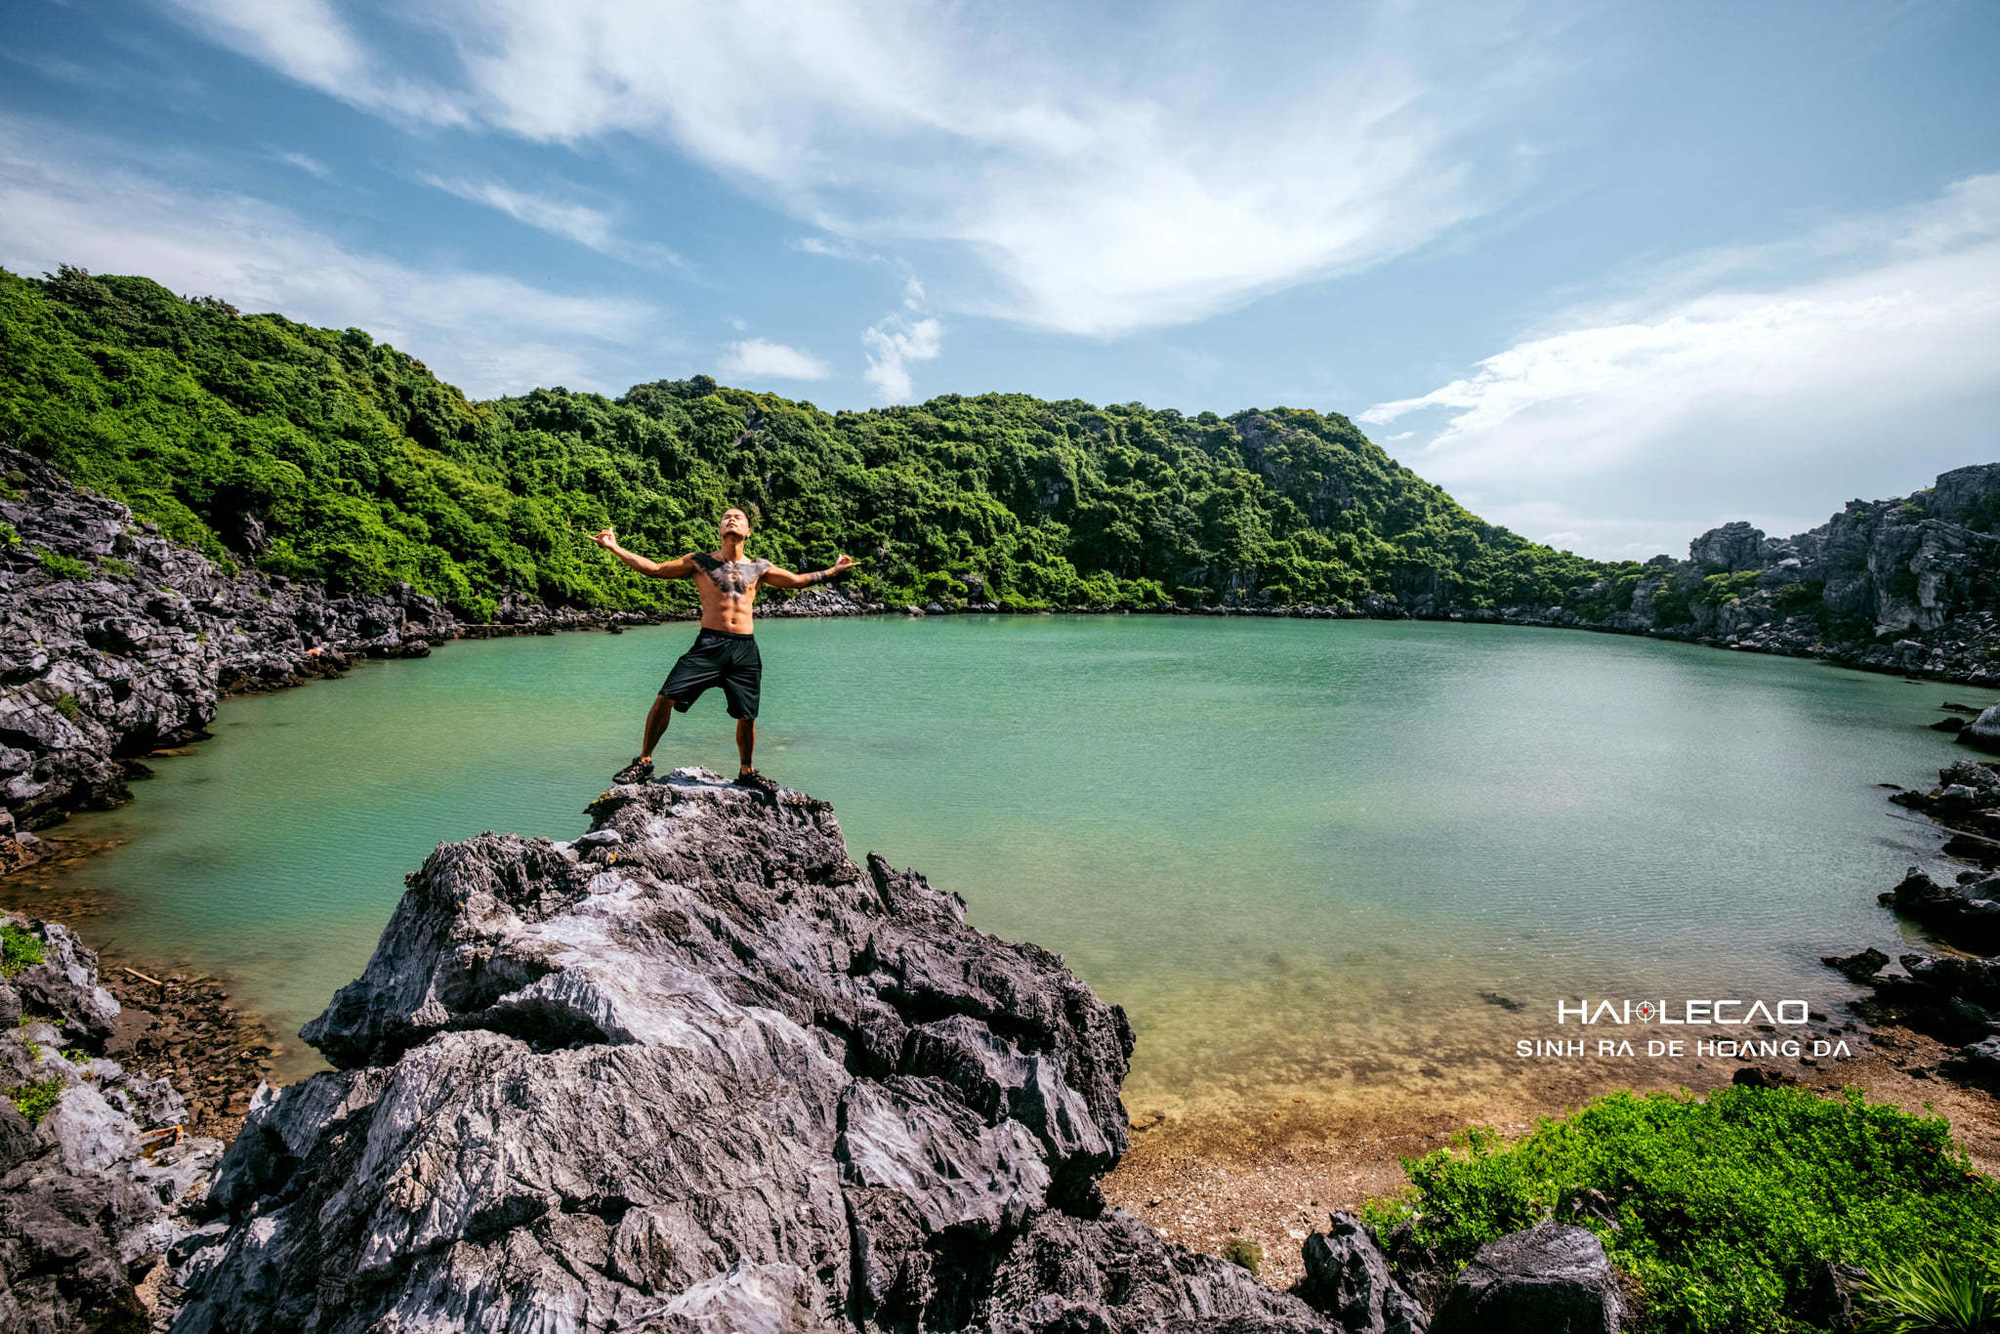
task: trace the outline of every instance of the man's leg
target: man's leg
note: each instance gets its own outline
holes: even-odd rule
[[[675,701],[662,694],[657,696],[646,718],[640,760],[650,761],[657,742],[667,729],[674,709]]]
[[[642,753],[613,776],[613,783],[645,783],[652,775],[652,752],[659,739],[667,728],[673,711],[674,700],[662,694],[657,697],[646,718],[642,743]]]
[[[755,742],[755,721],[750,718],[738,718],[736,728],[736,740],[739,752],[740,764],[740,774],[747,774],[754,771],[753,755]]]

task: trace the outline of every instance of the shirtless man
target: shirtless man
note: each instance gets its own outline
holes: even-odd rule
[[[732,507],[720,517],[718,550],[711,553],[694,553],[660,564],[623,549],[610,527],[594,534],[594,540],[626,565],[646,576],[673,579],[694,577],[701,602],[701,627],[692,647],[675,664],[646,718],[641,753],[613,778],[618,783],[642,782],[653,773],[652,752],[675,710],[684,712],[710,686],[722,687],[729,715],[737,719],[736,737],[741,765],[737,782],[774,797],[777,785],[754,770],[753,755],[761,676],[761,659],[752,634],[753,604],[760,584],[783,589],[803,588],[838,576],[856,563],[843,553],[830,568],[798,575],[742,554],[751,527],[744,511]]]

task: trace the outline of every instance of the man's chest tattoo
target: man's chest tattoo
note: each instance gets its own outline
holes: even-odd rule
[[[731,599],[741,599],[748,596],[756,587],[762,575],[772,564],[767,560],[747,558],[730,561],[723,560],[710,553],[698,553],[692,556],[698,568],[710,578],[720,592]]]

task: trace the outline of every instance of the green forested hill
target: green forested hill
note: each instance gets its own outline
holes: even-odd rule
[[[1346,418],[1280,408],[1221,417],[1000,394],[942,397],[918,406],[838,413],[697,378],[636,386],[618,400],[556,388],[475,404],[413,359],[358,330],[330,331],[174,294],[147,279],[64,271],[38,282],[0,271],[0,432],[213,557],[366,589],[405,580],[477,620],[510,588],[555,605],[657,607],[691,600],[688,586],[637,579],[589,543],[585,533],[611,522],[633,549],[662,556],[711,547],[718,511],[740,503],[758,525],[749,549],[792,568],[822,566],[843,550],[868,559],[856,591],[892,602],[961,596],[970,575],[1006,606],[1202,603],[1340,604],[1376,593],[1436,593],[1463,607],[1552,602],[1619,569],[1551,550],[1482,522],[1372,445]]]

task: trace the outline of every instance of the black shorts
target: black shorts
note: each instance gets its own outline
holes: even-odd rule
[[[720,686],[726,698],[728,715],[741,719],[755,719],[758,712],[761,677],[761,658],[753,636],[702,627],[691,648],[678,659],[658,694],[673,700],[677,711],[685,712],[698,697],[711,687]]]

